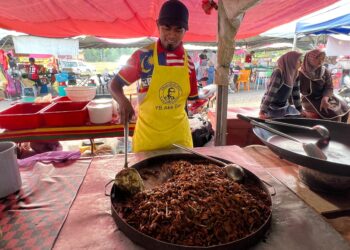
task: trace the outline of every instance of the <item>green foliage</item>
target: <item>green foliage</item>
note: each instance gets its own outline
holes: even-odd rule
[[[134,48],[98,48],[96,49],[84,49],[83,52],[85,60],[85,61],[92,62],[109,62],[118,61],[119,58],[123,55],[127,54],[129,55],[133,53],[136,49]]]

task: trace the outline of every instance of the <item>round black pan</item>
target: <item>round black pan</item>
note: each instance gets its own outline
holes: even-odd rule
[[[350,176],[350,124],[346,124],[342,123],[323,120],[295,118],[287,118],[283,119],[275,119],[282,122],[307,126],[322,125],[328,129],[330,133],[330,141],[328,145],[322,148],[323,151],[328,158],[325,160],[318,159],[306,155],[300,143],[294,142],[290,140],[274,134],[258,127],[253,127],[253,131],[261,141],[280,157],[303,166],[330,174],[346,176]],[[265,123],[266,125],[297,138],[302,141],[316,143],[320,137],[317,132],[303,129],[292,128],[273,124]],[[254,117],[255,121],[263,122],[263,120]]]
[[[265,222],[258,230],[244,238],[225,244],[206,247],[201,247],[178,245],[158,240],[142,233],[125,222],[121,215],[117,213],[118,200],[116,196],[116,188],[114,184],[111,191],[112,215],[118,227],[126,236],[137,244],[146,248],[147,249],[158,249],[167,250],[182,249],[186,250],[193,249],[225,250],[228,249],[246,249],[261,240],[270,226],[272,213],[272,211]],[[175,154],[161,155],[149,158],[139,162],[132,166],[142,173],[142,169],[159,170],[161,165],[166,161],[187,160],[193,163],[208,163],[209,161],[193,154],[181,153],[177,153]],[[245,168],[245,178],[243,183],[249,183],[257,185],[269,195],[271,204],[272,204],[270,192],[260,179],[254,174]],[[153,180],[149,177],[145,182],[145,187],[150,188],[163,180]],[[226,160],[217,158],[227,163],[231,163]],[[160,176],[162,176],[161,172]]]

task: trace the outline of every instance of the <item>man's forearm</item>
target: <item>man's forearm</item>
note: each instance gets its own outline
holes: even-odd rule
[[[117,82],[116,78],[113,78],[111,82],[110,82],[108,86],[109,90],[109,91],[112,96],[119,104],[127,99],[124,93],[122,86]]]

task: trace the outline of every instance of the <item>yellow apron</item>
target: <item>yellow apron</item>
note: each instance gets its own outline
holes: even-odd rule
[[[171,144],[174,143],[189,147],[193,147],[191,132],[187,115],[185,111],[185,107],[190,91],[190,87],[188,61],[186,51],[184,57],[184,66],[165,66],[159,65],[157,49],[157,43],[155,43],[153,53],[154,67],[151,81],[146,95],[142,103],[140,103],[137,121],[133,138],[133,151],[138,152],[171,148]]]

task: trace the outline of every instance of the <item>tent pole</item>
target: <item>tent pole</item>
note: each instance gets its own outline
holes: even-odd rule
[[[260,0],[247,0],[243,1],[235,0],[236,1],[228,0],[218,0],[218,37],[217,66],[215,72],[215,82],[217,86],[216,121],[216,128],[215,145],[217,146],[226,145],[227,123],[228,90],[229,78],[229,69],[234,53],[234,38],[237,32],[243,18],[244,12],[258,2]]]
[[[296,50],[297,48],[297,33],[294,33],[293,45],[292,50]]]

